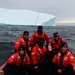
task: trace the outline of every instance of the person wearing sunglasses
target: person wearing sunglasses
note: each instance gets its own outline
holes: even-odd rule
[[[61,44],[61,43],[66,42],[66,40],[60,36],[58,32],[54,32],[53,35],[53,37],[51,41],[52,53],[53,51],[54,55],[58,52],[59,52]]]
[[[66,42],[63,42],[61,45],[61,50],[60,48],[61,52],[58,52],[55,56],[52,61],[54,64],[54,75],[75,75],[74,73],[74,69],[73,69],[75,61],[74,63],[74,57],[72,52],[70,51]]]
[[[30,42],[28,41],[30,40],[29,33],[28,31],[24,31],[20,38],[19,38],[16,40],[14,48],[15,48],[15,52],[17,52],[17,51],[21,45],[24,45],[27,49],[28,50]]]
[[[19,51],[15,53],[8,58],[10,59],[8,59],[6,64],[2,70],[3,70],[4,74],[10,74],[15,75],[13,74],[18,75],[23,75],[27,73],[28,73],[29,66],[30,64],[30,60],[28,54],[26,52],[26,47],[25,49],[24,45],[21,45],[18,50]]]

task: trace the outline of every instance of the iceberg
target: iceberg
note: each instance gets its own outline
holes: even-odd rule
[[[0,8],[0,24],[4,24],[17,25],[36,25],[49,26],[55,26],[56,25],[55,20],[56,20],[56,16],[47,14],[46,13],[42,13],[28,10],[24,10],[12,9],[8,9]]]

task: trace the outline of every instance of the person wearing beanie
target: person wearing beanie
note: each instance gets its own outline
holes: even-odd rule
[[[17,52],[17,51],[21,45],[23,45],[27,48],[29,48],[30,44],[30,40],[29,33],[28,31],[24,31],[20,38],[17,39],[15,43],[14,48],[15,52]]]
[[[66,42],[66,40],[60,36],[58,32],[54,32],[53,35],[53,39],[52,37],[51,43],[52,51],[56,54],[58,52],[59,52],[61,44],[61,43]]]
[[[26,73],[28,70],[30,64],[30,60],[28,54],[26,52],[26,48],[22,45],[21,45],[18,50],[19,51],[10,56],[6,63],[6,64],[3,69],[2,69],[4,74],[7,75],[9,74],[14,75],[22,75],[26,74]]]
[[[44,69],[46,69],[43,67],[47,64],[44,65],[45,55],[47,51],[46,47],[45,47],[43,42],[45,41],[41,38],[38,38],[38,39],[35,46],[33,48],[31,54],[32,59],[33,63],[33,66],[32,75],[44,75],[44,71],[45,73]]]
[[[54,71],[55,75],[74,75],[74,68],[73,70],[74,62],[74,57],[72,53],[68,48],[68,46],[66,42],[63,42],[61,45],[61,50],[60,48],[61,52],[58,52],[55,56],[52,61],[54,64]]]
[[[48,34],[43,31],[43,27],[42,26],[38,26],[37,29],[37,31],[33,34],[31,39],[32,41],[33,46],[35,46],[37,39],[40,38],[44,39],[44,42],[46,46],[47,49],[50,42],[50,39]]]

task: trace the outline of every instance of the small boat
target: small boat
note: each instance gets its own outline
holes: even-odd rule
[[[3,67],[7,64],[5,63],[0,67],[0,71],[2,71]]]

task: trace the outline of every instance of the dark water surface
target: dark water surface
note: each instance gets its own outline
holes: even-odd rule
[[[13,52],[14,48],[14,44],[15,42],[21,35],[25,30],[28,30],[30,34],[30,38],[31,37],[33,33],[37,30],[37,26],[0,26],[0,65],[2,65],[8,58]],[[75,53],[75,26],[53,26],[55,27],[49,26],[45,27],[45,25],[43,28],[45,32],[49,34],[50,38],[52,38],[52,34],[57,31],[58,33],[59,31],[59,33],[62,37],[66,39],[69,47],[73,53],[74,55]]]

